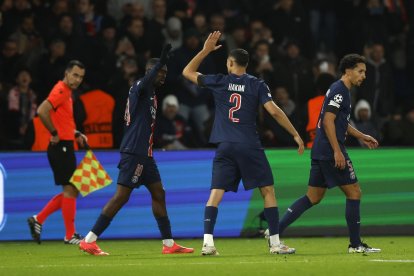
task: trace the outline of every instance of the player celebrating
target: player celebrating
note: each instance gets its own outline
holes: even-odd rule
[[[92,229],[80,244],[80,249],[92,255],[108,255],[108,253],[102,251],[96,243],[97,238],[102,234],[109,225],[111,221],[124,204],[128,202],[130,195],[134,188],[139,188],[142,184],[151,192],[153,214],[157,221],[158,225],[163,241],[162,254],[187,253],[192,253],[194,249],[183,247],[175,243],[172,238],[171,227],[166,208],[165,194],[158,169],[153,156],[152,148],[157,106],[157,98],[155,90],[163,84],[165,80],[167,72],[167,68],[166,64],[171,45],[167,44],[163,49],[160,59],[150,59],[146,65],[146,72],[144,77],[134,82],[130,89],[124,118],[125,120],[125,130],[120,150],[121,154],[121,159],[118,166],[119,171],[117,191],[110,201],[106,204]]]
[[[332,84],[326,94],[319,117],[316,136],[311,153],[311,167],[307,194],[300,198],[290,206],[280,223],[280,234],[308,209],[322,201],[327,188],[339,187],[346,196],[346,219],[350,238],[349,253],[380,252],[380,249],[370,247],[361,241],[360,234],[360,208],[361,190],[351,161],[344,146],[347,133],[359,139],[371,149],[378,147],[378,143],[373,137],[361,133],[349,124],[351,106],[350,89],[355,86],[360,86],[364,80],[366,71],[365,58],[356,54],[350,54],[343,57],[339,65],[339,69],[342,74],[342,78]]]
[[[216,44],[222,33],[215,31],[208,36],[203,48],[190,62],[183,70],[184,77],[196,84],[210,89],[213,93],[216,107],[214,124],[210,138],[210,142],[218,145],[213,163],[213,172],[210,197],[205,208],[204,223],[204,240],[201,255],[218,255],[213,239],[213,233],[218,211],[218,206],[222,199],[225,191],[237,192],[238,186],[242,178],[245,190],[259,188],[264,200],[264,213],[270,225],[270,254],[291,254],[295,252],[295,248],[290,248],[279,241],[278,211],[273,184],[273,178],[271,169],[260,142],[256,129],[256,120],[259,104],[263,106],[273,117],[282,126],[291,134],[299,147],[298,152],[302,155],[304,148],[304,144],[298,133],[284,113],[273,101],[268,87],[263,81],[245,73],[249,59],[249,53],[242,49],[236,49],[231,51],[227,59],[228,75],[203,75],[196,71],[203,60],[210,53],[222,46]]]

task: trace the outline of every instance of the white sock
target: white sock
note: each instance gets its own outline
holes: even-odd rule
[[[207,244],[207,246],[214,246],[214,244],[213,235],[211,234],[204,234],[204,240],[203,244]]]
[[[98,237],[97,236],[97,235],[90,231],[87,235],[86,234],[85,240],[87,243],[91,243],[96,241]]]
[[[163,240],[162,241],[163,245],[167,246],[168,247],[172,247],[174,244],[174,240],[172,239],[165,239]]]
[[[279,235],[280,234],[277,234],[270,236],[270,245],[273,246],[278,245],[280,244]]]

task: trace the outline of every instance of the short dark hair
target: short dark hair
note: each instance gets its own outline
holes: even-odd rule
[[[146,63],[146,67],[145,65],[146,71],[149,68],[151,68],[157,64],[160,60],[159,58],[153,58],[149,59]]]
[[[85,69],[85,67],[83,63],[77,60],[71,60],[67,65],[65,70],[68,71],[74,69],[72,68],[76,66],[82,69]]]
[[[366,60],[365,57],[362,56],[357,54],[347,54],[349,55],[345,55],[341,60],[339,64],[339,69],[341,73],[341,74],[345,74],[346,69],[352,69],[356,67],[358,63],[362,63],[366,64]]]
[[[247,66],[249,62],[249,54],[246,50],[242,49],[238,48],[240,49],[234,49],[230,51],[229,56],[229,57],[233,57],[238,65],[245,67],[247,67]]]

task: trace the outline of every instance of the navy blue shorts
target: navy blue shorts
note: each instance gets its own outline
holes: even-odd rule
[[[255,147],[240,143],[235,143],[223,142],[218,145],[213,163],[213,167],[211,189],[222,189],[226,191],[230,191],[237,192],[240,181],[242,179],[245,190],[249,190],[255,188],[273,185],[273,175],[268,161],[264,152],[263,148]]]
[[[129,154],[127,153],[121,153],[121,157],[120,161],[118,165],[119,173],[117,183],[124,186],[128,187],[132,189],[137,188],[141,185],[149,185],[157,182],[161,182],[161,179],[158,168],[155,162],[154,158],[146,156]]]
[[[308,185],[314,187],[327,188],[331,188],[344,185],[353,184],[358,182],[351,160],[347,158],[345,169],[342,170],[335,167],[335,160],[316,160],[312,159],[311,164],[310,174],[309,181]]]

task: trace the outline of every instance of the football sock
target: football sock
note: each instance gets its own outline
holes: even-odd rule
[[[113,219],[103,214],[101,214],[98,218],[96,222],[91,231],[92,232],[98,237],[103,233],[110,224],[112,220]]]
[[[160,230],[161,236],[163,240],[168,239],[172,239],[171,227],[170,222],[168,216],[166,216],[164,217],[156,218],[159,230]]]
[[[213,234],[216,221],[218,213],[218,208],[213,206],[207,206],[205,207],[204,220],[204,234]]]
[[[63,193],[60,193],[52,198],[46,205],[37,215],[37,221],[42,225],[49,215],[55,212],[61,208],[62,204]]]
[[[271,207],[267,208],[264,208],[264,214],[268,223],[269,228],[270,242],[270,246],[276,245],[280,243],[279,236],[279,218],[278,207]]]
[[[264,208],[264,214],[266,219],[268,223],[269,229],[269,233],[271,236],[279,233],[279,218],[278,207],[271,207],[269,208]]]
[[[96,234],[91,231],[86,235],[85,240],[87,243],[91,243],[96,241],[98,237]]]
[[[346,202],[346,210],[345,215],[348,227],[350,239],[350,242],[352,247],[356,247],[360,245],[361,244],[360,233],[360,200],[347,199]]]
[[[214,242],[213,235],[211,234],[204,234],[203,246],[205,243],[208,246],[214,246]]]
[[[62,200],[62,213],[65,226],[66,232],[65,238],[68,240],[72,238],[72,237],[75,232],[75,224],[74,222],[76,214],[76,198],[68,197],[63,197]]]
[[[282,234],[287,227],[297,219],[308,209],[313,206],[311,202],[307,196],[305,195],[294,202],[287,210],[285,214],[279,224],[279,234]]]
[[[163,239],[162,242],[164,246],[171,247],[174,245],[174,240],[172,239]]]

